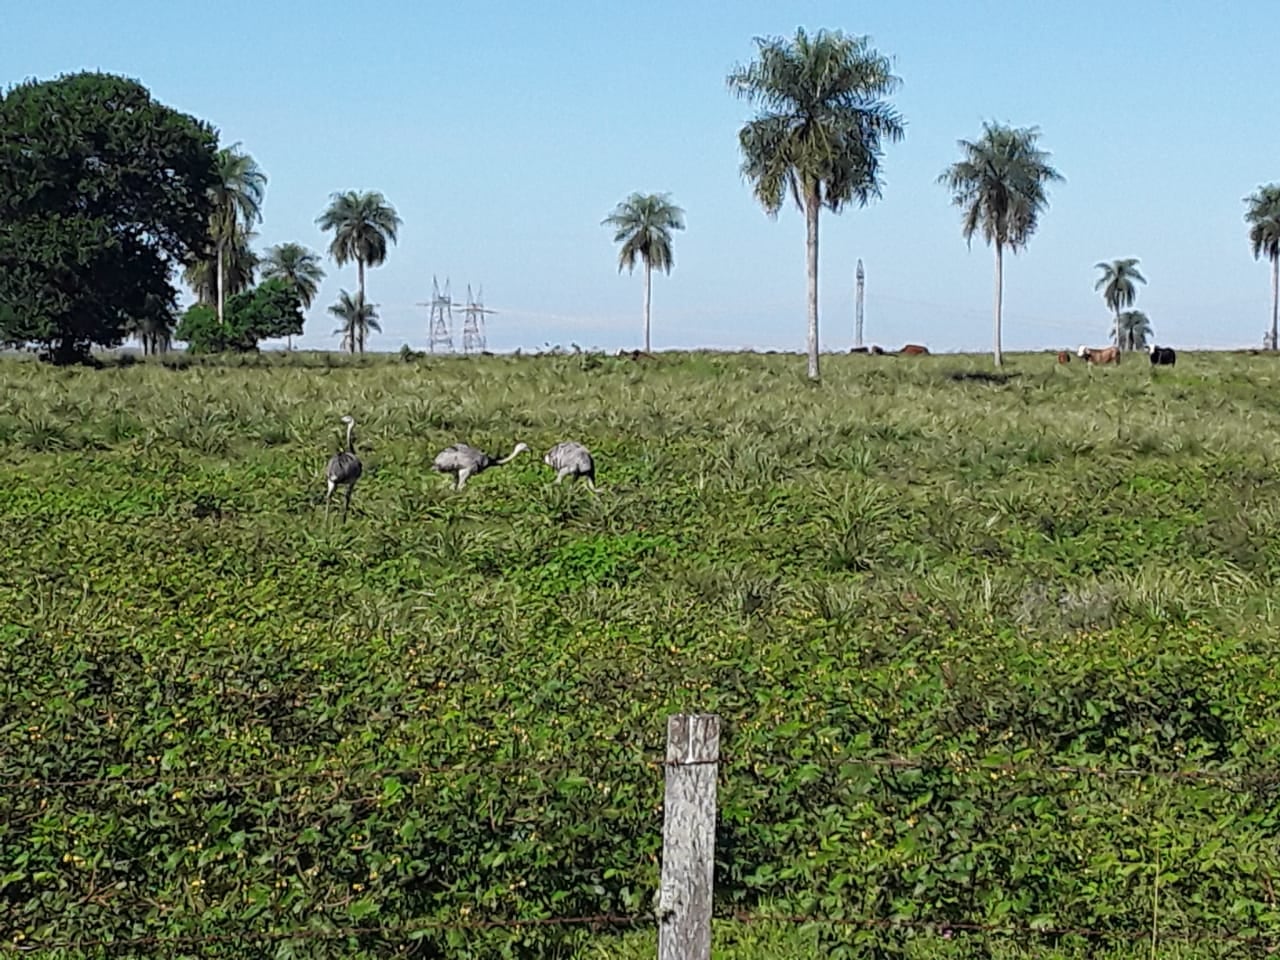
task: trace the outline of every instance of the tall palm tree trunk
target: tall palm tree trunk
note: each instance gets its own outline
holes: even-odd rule
[[[1277,343],[1278,327],[1278,317],[1280,317],[1280,256],[1273,255],[1271,259],[1272,273],[1272,293],[1273,297],[1272,306],[1271,339],[1270,348],[1274,351],[1280,348]]]
[[[818,223],[820,203],[816,185],[807,189],[805,206],[806,220],[806,253],[808,300],[808,338],[807,343],[809,379],[816,381],[820,379],[818,341]]]
[[[361,309],[365,302],[365,265],[362,258],[357,258],[359,294]],[[366,327],[364,323],[360,323],[358,331],[357,330],[359,353],[363,355],[365,348]]]
[[[651,265],[646,258],[645,263],[644,317],[644,352],[647,354],[651,352],[651,331],[650,327],[651,295]]]
[[[1115,344],[1122,353],[1124,348],[1122,342],[1122,337],[1119,319],[1120,312],[1118,306],[1114,307],[1113,331]]]
[[[995,367],[1003,366],[1002,341],[1002,292],[1003,270],[1003,256],[1002,243],[997,241],[995,245],[995,278],[994,301],[994,347],[993,354]]]
[[[216,279],[217,301],[217,318],[220,329],[225,326],[224,309],[224,243],[219,240],[217,248],[217,261],[216,265],[217,275]]]

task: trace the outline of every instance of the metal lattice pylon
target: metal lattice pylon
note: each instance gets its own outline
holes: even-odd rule
[[[452,302],[449,291],[449,281],[447,277],[443,294],[440,290],[437,279],[433,274],[433,295],[430,303],[419,303],[430,307],[428,342],[430,351],[435,353],[437,345],[441,345],[447,353],[453,353],[453,331]]]
[[[464,312],[463,337],[463,353],[482,352],[487,349],[487,341],[485,327],[485,315],[497,312],[485,309],[483,305],[483,294],[481,286],[477,297],[473,299],[470,286],[468,283],[466,306]]]

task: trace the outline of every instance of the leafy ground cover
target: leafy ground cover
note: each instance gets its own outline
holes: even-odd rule
[[[1105,371],[1024,354],[993,379],[983,358],[831,357],[816,388],[790,356],[674,355],[651,361],[589,355],[357,361],[302,355],[55,371],[11,360],[0,367],[0,929],[6,942],[81,944],[32,955],[348,956],[652,956],[653,929],[483,923],[650,911],[659,871],[663,737],[669,712],[718,711],[724,720],[717,872],[718,955],[1097,956],[1215,956],[1275,945],[1280,693],[1274,648],[1280,539],[1280,367],[1266,357],[1191,354],[1154,373],[1142,357]],[[349,523],[324,525],[319,474],[351,412],[365,469]],[[501,454],[523,439],[535,452],[453,490],[429,465],[438,449],[461,439]],[[540,452],[570,437],[594,450],[601,492],[554,484]],[[840,921],[744,923],[734,913]]]

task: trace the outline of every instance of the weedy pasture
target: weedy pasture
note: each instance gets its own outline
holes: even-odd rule
[[[95,371],[0,363],[0,934],[62,958],[163,948],[182,956],[653,956],[653,923],[621,930],[549,925],[485,928],[481,922],[606,914],[644,917],[658,885],[664,719],[672,711],[718,711],[724,722],[717,862],[717,956],[742,960],[803,955],[1204,957],[1265,951],[1280,923],[1280,685],[1275,648],[1280,550],[1280,366],[1267,357],[1192,353],[1155,372],[1141,355],[1112,370],[1055,365],[1053,355],[1013,355],[1003,377],[982,357],[828,357],[816,388],[797,357],[687,354],[648,360],[589,355],[401,360],[300,355],[217,362],[148,362]],[[347,524],[323,521],[321,472],[350,412],[365,470]],[[460,439],[502,455],[521,439],[534,451],[454,491],[429,465],[438,450]],[[553,479],[540,454],[561,439],[581,439],[596,455],[599,493]],[[733,913],[827,918],[841,923],[742,922]]]

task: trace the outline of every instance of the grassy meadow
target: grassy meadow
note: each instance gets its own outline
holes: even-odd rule
[[[674,353],[649,360],[594,355],[356,360],[316,354],[59,371],[12,359],[0,363],[0,932],[6,942],[61,943],[31,956],[147,955],[150,936],[180,956],[653,956],[653,928],[466,927],[468,921],[650,912],[659,869],[665,716],[678,710],[717,711],[723,718],[715,955],[736,960],[813,955],[1191,957],[1263,952],[1280,924],[1280,686],[1274,640],[1280,615],[1280,364],[1269,357],[1201,353],[1154,372],[1141,354],[1115,368],[1057,367],[1051,354],[1013,355],[1001,376],[986,357],[825,357],[821,386],[805,382],[803,357]],[[351,412],[364,469],[348,523],[323,522],[321,473]],[[474,477],[460,493],[429,467],[437,451],[461,439],[501,455],[523,440],[533,452]],[[596,455],[598,494],[555,477],[540,455],[562,438],[582,440]],[[836,924],[740,923],[736,912],[845,920]],[[860,924],[866,917],[904,922],[890,931]],[[966,922],[1020,932],[964,932]]]

